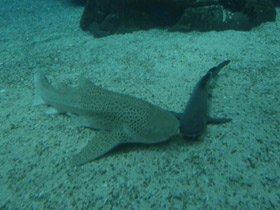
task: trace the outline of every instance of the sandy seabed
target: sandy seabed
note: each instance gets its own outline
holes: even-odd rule
[[[276,22],[266,23],[248,32],[233,31],[215,32],[170,33],[164,30],[141,31],[122,35],[115,35],[97,39],[79,29],[79,21],[83,8],[73,6],[66,1],[43,0],[39,1],[21,0],[0,0],[0,124],[0,209],[250,209],[280,209],[280,99],[280,19],[279,14]],[[50,116],[45,114],[46,106],[33,107],[33,72],[43,70],[53,83],[65,82],[69,84],[75,84],[79,75],[84,75],[102,87],[141,98],[169,110],[182,111],[195,84],[205,72],[225,59],[230,59],[231,63],[221,71],[212,94],[210,111],[212,116],[231,117],[233,121],[225,124],[208,126],[207,131],[200,141],[196,142],[185,141],[179,137],[164,143],[153,145],[125,145],[115,149],[100,159],[79,167],[71,168],[68,164],[69,159],[81,149],[94,135],[93,131],[74,125],[69,117],[62,115]]]

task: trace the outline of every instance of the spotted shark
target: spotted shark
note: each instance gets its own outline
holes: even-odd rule
[[[36,72],[34,75],[35,88],[34,93],[35,97],[34,101],[34,105],[45,104],[54,109],[56,113],[72,113],[82,117],[86,120],[88,127],[98,130],[94,138],[89,140],[86,146],[76,155],[70,161],[70,166],[78,166],[87,163],[100,157],[118,145],[125,143],[138,143],[151,144],[165,141],[179,134],[179,120],[168,111],[141,99],[131,96],[107,90],[96,85],[84,77],[80,77],[78,86],[76,87],[65,85],[61,85],[57,88],[53,87],[48,81],[42,72]]]

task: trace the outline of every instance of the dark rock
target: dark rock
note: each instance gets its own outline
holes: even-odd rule
[[[275,21],[276,17],[276,11],[272,2],[273,1],[267,0],[247,0],[244,9],[241,11],[249,17],[250,21],[254,27],[255,26],[260,24],[263,22],[271,21]]]
[[[279,7],[280,5],[280,0],[272,0],[272,2],[273,2],[275,6]]]
[[[75,5],[81,6],[85,6],[87,1],[88,0],[70,0],[71,3]]]
[[[230,10],[232,12],[238,12],[243,11],[241,10],[245,7],[246,1],[244,0],[220,0],[221,6],[222,4],[224,8]]]
[[[170,31],[178,31],[187,32],[195,30],[206,32],[205,31],[217,30],[218,31],[229,29],[240,30],[249,30],[251,26],[248,26],[248,17],[244,14],[237,12],[233,13],[229,11],[224,9],[221,5],[216,5],[212,6],[208,6],[196,8],[190,8],[185,10],[184,13],[180,19],[177,24],[170,28]]]
[[[249,30],[263,22],[270,21],[275,21],[276,13],[274,6],[271,0],[187,0],[88,0],[81,19],[80,25],[83,30],[89,31],[97,37],[101,37],[117,33],[125,33],[140,30],[144,30],[152,28],[166,28],[172,31],[181,31],[186,32],[194,30],[204,31],[233,29],[236,30]]]
[[[112,14],[110,14],[105,17],[105,19],[99,24],[98,24],[94,22],[89,26],[88,31],[92,33],[97,37],[101,37],[109,35],[115,33],[119,28],[119,21],[120,19],[118,15]]]

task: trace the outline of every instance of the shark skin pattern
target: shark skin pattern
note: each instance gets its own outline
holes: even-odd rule
[[[78,166],[87,163],[100,157],[118,145],[125,143],[138,143],[151,144],[165,141],[179,134],[179,128],[180,124],[178,119],[168,111],[161,108],[141,99],[131,96],[107,90],[97,86],[89,80],[84,77],[80,76],[78,86],[74,87],[66,85],[61,85],[57,88],[51,86],[42,72],[35,72],[34,77],[35,88],[34,93],[35,97],[34,101],[34,105],[46,104],[55,110],[56,113],[72,113],[84,118],[87,122],[87,127],[97,130],[95,138],[88,141],[88,143],[78,154],[74,156],[70,162],[70,166]]]

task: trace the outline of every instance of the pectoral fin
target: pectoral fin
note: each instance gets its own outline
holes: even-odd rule
[[[123,143],[128,142],[129,139],[122,131],[118,129],[114,129],[116,130],[108,131],[102,131],[96,132],[94,139],[90,140],[86,146],[76,155],[71,159],[70,165],[73,166],[79,166],[98,158],[111,150],[118,145]]]

